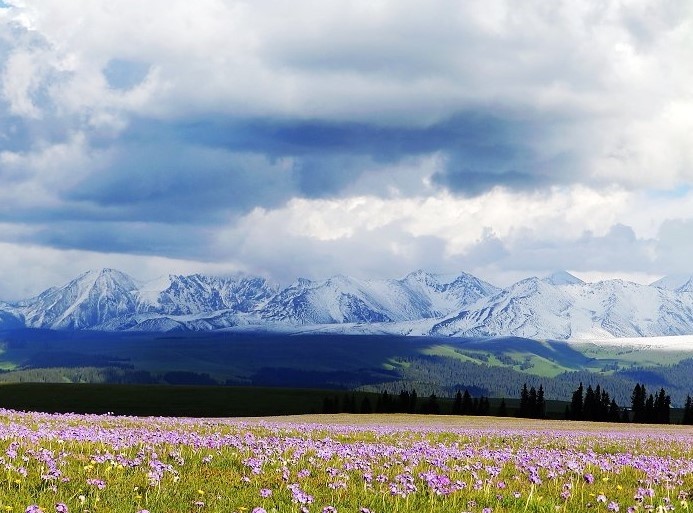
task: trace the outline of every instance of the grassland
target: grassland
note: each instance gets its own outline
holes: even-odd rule
[[[693,486],[693,438],[690,431],[678,428],[530,421],[513,419],[395,415],[323,415],[257,419],[178,419],[30,414],[0,410],[0,449],[3,471],[0,480],[0,509],[10,512],[215,512],[276,513],[284,511],[329,513],[342,512],[439,512],[504,513],[686,511]]]

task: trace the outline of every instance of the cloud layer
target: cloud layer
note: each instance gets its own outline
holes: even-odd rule
[[[245,270],[284,280],[300,275],[318,278],[341,271],[363,277],[397,275],[418,267],[447,272],[465,270],[497,282],[560,268],[574,271],[652,276],[693,270],[687,262],[691,241],[693,161],[693,8],[689,1],[579,2],[447,1],[312,2],[126,1],[115,4],[81,1],[63,3],[17,0],[0,4],[0,240],[0,297],[16,299],[90,267],[121,266],[143,278],[162,270]]]

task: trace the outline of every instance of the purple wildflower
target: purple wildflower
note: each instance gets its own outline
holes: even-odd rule
[[[93,486],[99,489],[100,490],[102,490],[106,488],[106,484],[103,480],[92,478],[91,478],[86,481],[88,485]]]

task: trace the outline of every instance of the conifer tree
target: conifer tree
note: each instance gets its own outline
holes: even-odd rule
[[[689,393],[687,396],[686,402],[684,407],[684,411],[682,423],[685,425],[689,425],[693,424],[693,401]]]
[[[490,405],[488,397],[482,396],[480,399],[479,414],[485,416],[489,414],[490,410]]]
[[[505,398],[502,398],[498,408],[497,416],[500,417],[506,417],[507,415],[507,407],[506,403]]]
[[[594,390],[593,390],[591,385],[588,385],[585,395],[585,398],[583,408],[583,420],[595,420],[596,403]]]
[[[616,399],[612,399],[609,406],[608,417],[608,422],[619,422],[621,419],[621,415],[620,410],[615,400]]]
[[[608,421],[610,418],[610,414],[611,400],[610,396],[606,390],[602,388],[598,420],[603,421]]]
[[[543,384],[540,384],[537,394],[536,414],[535,417],[540,419],[545,418],[546,412],[546,405],[545,401],[544,394]]]
[[[583,419],[583,393],[584,391],[582,382],[580,382],[579,386],[574,392],[571,399],[570,410],[570,418],[573,420],[579,420]]]
[[[368,414],[372,413],[372,409],[371,402],[368,396],[366,395],[365,394],[361,402],[360,409],[360,413],[364,414]]]
[[[645,422],[646,389],[643,383],[642,387],[639,383],[635,385],[631,398],[631,409],[633,413],[633,422],[637,423],[641,423]]]
[[[470,415],[474,413],[474,405],[472,397],[466,388],[462,398],[462,411],[461,409],[463,415]]]
[[[458,389],[456,394],[455,397],[452,408],[452,414],[455,415],[461,415],[462,413],[462,395],[459,389]]]
[[[654,398],[653,394],[650,394],[647,399],[645,405],[644,414],[644,418],[643,423],[652,423],[656,421],[654,402]]]
[[[524,383],[521,393],[520,400],[518,415],[520,417],[526,417],[528,412],[529,404],[529,393],[528,388],[526,383]]]
[[[670,420],[670,407],[671,401],[670,396],[668,396],[663,388],[661,388],[654,401],[654,408],[652,421],[661,424],[668,424]]]
[[[528,400],[528,409],[526,417],[532,418],[536,418],[537,414],[537,392],[534,386],[532,386],[529,391]]]
[[[429,397],[424,407],[424,413],[433,414],[440,414],[440,407],[436,396],[433,392]]]

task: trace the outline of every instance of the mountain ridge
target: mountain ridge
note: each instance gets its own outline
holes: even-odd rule
[[[384,333],[442,337],[453,336],[516,336],[539,339],[585,339],[693,334],[693,291],[685,277],[664,278],[650,285],[642,285],[621,280],[608,280],[589,284],[564,271],[557,271],[544,278],[530,277],[502,289],[464,272],[454,275],[433,274],[419,269],[399,279],[364,280],[338,274],[325,280],[298,279],[286,288],[261,277],[242,274],[224,277],[201,274],[173,275],[142,283],[117,270],[106,268],[83,273],[62,286],[52,287],[31,298],[12,303],[0,301],[0,329],[38,328],[64,330],[143,331],[161,332],[235,329],[292,331],[310,329],[323,332],[366,333]]]

